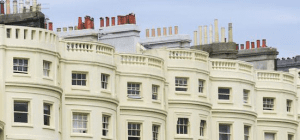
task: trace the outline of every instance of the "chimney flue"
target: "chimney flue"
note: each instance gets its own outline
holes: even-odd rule
[[[169,35],[172,35],[172,27],[169,27]]]
[[[111,18],[112,22],[111,24],[113,24],[110,26],[115,26],[115,17],[113,17]]]
[[[53,24],[54,23],[50,22],[48,24],[49,28],[48,26],[49,30],[53,31]]]
[[[246,48],[247,50],[250,49],[250,42],[248,41],[246,41]]]
[[[10,14],[10,0],[6,0],[6,14]]]
[[[2,0],[0,2],[0,12],[1,14],[5,14],[4,11],[4,1]]]
[[[163,35],[166,36],[167,36],[167,27],[163,27]]]
[[[233,42],[233,34],[232,27],[232,23],[229,23],[228,28],[228,42]]]
[[[199,31],[199,45],[202,45],[202,26],[200,26],[198,27]]]
[[[149,29],[146,29],[146,38],[150,38],[148,37],[150,36]]]
[[[17,6],[17,0],[13,0],[13,14],[17,14],[18,13]]]
[[[204,28],[204,44],[208,44],[208,40],[207,31],[207,25],[205,25]]]
[[[78,29],[81,30],[83,29],[82,17],[78,17]]]
[[[221,42],[223,42],[224,44],[225,40],[225,27],[221,27]]]
[[[19,0],[19,13],[23,13],[23,11],[24,5],[23,0]]]
[[[67,32],[67,27],[63,27],[63,32]]]
[[[266,39],[263,39],[262,42],[262,47],[266,47]]]
[[[197,44],[197,31],[194,31],[194,46],[198,45]]]
[[[42,6],[41,8],[41,4],[38,4],[37,7],[37,11],[41,12]]]
[[[236,50],[239,50],[239,44],[236,44]]]
[[[110,26],[110,24],[109,17],[106,17],[106,27]]]
[[[251,49],[254,49],[255,47],[255,42],[251,42]]]
[[[35,12],[37,11],[37,0],[33,0],[32,3],[33,1],[32,6],[33,4],[32,8],[32,11]]]
[[[160,37],[161,35],[161,28],[157,28],[157,36]]]
[[[260,48],[260,40],[257,40],[257,48]]]
[[[174,33],[176,36],[178,33],[178,26],[175,26],[174,29],[175,30]]]
[[[213,40],[213,29],[211,24],[209,27],[209,43],[212,44]]]
[[[241,50],[244,50],[244,44],[241,44]]]
[[[57,28],[57,32],[61,32],[61,28]]]
[[[104,18],[101,17],[100,20],[100,27],[104,27]]]
[[[219,42],[219,38],[218,25],[218,19],[215,19],[214,22],[215,38],[214,42],[218,43]]]
[[[26,0],[25,4],[26,6],[26,12],[30,12],[30,0]]]
[[[153,27],[151,31],[151,36],[154,37],[155,37],[155,29]]]
[[[69,26],[69,31],[73,31],[73,26]],[[50,30],[50,29],[49,28],[49,30]]]

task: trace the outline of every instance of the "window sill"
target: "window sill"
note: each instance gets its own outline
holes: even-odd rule
[[[243,106],[252,107],[250,104],[245,104],[244,102]]]
[[[206,140],[207,138],[203,136],[201,136],[197,139],[200,140]]]
[[[53,81],[53,79],[52,78],[43,76],[43,79],[46,80]]]
[[[291,113],[287,113],[288,116],[292,116],[293,118],[294,114],[290,112]]]
[[[74,137],[81,137],[92,138],[93,136],[93,135],[85,133],[71,133],[71,135],[69,136]]]
[[[103,135],[101,139],[104,140],[112,140],[114,138],[104,136]]]
[[[74,85],[70,88],[73,90],[80,90],[85,91],[89,91],[91,90],[87,87],[85,86],[74,86]]]
[[[278,114],[273,110],[263,110],[263,114]]]
[[[193,138],[186,134],[178,135],[179,134],[175,135],[174,139],[180,139],[193,140]]]
[[[16,77],[27,77],[31,78],[31,75],[30,74],[18,73],[13,73],[13,76]]]
[[[175,91],[175,94],[180,95],[191,95],[191,94],[187,92],[183,92]]]
[[[161,104],[161,100],[153,100],[152,98],[152,103]]]
[[[55,131],[55,128],[50,126],[44,126],[41,128],[51,130]]]
[[[33,125],[32,124],[24,123],[14,123],[13,122],[12,127],[24,127],[33,128]]]
[[[204,93],[199,93],[198,97],[208,98],[207,97]]]
[[[130,101],[139,101],[143,102],[143,97],[139,98],[141,99],[136,99],[127,97],[127,100]]]
[[[111,91],[106,89],[102,89],[101,92],[101,93],[110,94],[111,94]]]
[[[232,104],[234,103],[230,100],[218,100],[218,104]]]

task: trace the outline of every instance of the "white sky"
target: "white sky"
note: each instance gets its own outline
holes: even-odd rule
[[[214,19],[219,19],[219,34],[221,27],[225,27],[227,37],[228,23],[233,22],[233,34],[234,42],[241,44],[245,44],[245,40],[254,41],[258,39],[267,39],[267,45],[278,49],[279,53],[279,57],[292,57],[300,54],[300,26],[300,0],[50,0],[38,0],[38,3],[42,3],[43,7],[42,11],[47,15],[54,24],[54,28],[61,27],[73,26],[77,25],[78,17],[83,17],[87,14],[95,19],[95,28],[99,28],[99,17],[115,17],[118,15],[125,15],[131,12],[135,12],[137,23],[141,30],[141,38],[145,38],[145,29],[151,28],[175,26],[179,26],[179,34],[189,34],[193,40],[193,31],[197,30],[198,26],[208,25],[213,24]]]

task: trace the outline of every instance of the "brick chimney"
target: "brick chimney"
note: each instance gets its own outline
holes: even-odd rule
[[[110,24],[109,17],[106,17],[106,27],[110,26]]]
[[[250,42],[248,41],[246,41],[246,48],[247,50],[250,49]]]
[[[150,38],[148,37],[150,36],[149,29],[146,29],[146,38]]]
[[[169,27],[169,35],[172,35],[172,27]]]
[[[254,49],[255,47],[255,42],[251,42],[251,49]]]
[[[239,50],[239,44],[236,44],[236,50]]]
[[[151,33],[151,37],[155,37],[155,30],[156,29],[152,28]]]
[[[111,24],[113,24],[110,26],[115,26],[115,17],[113,17],[111,18],[112,22]]]
[[[100,19],[100,27],[104,27],[104,18],[102,16]]]
[[[4,1],[2,0],[0,2],[0,6],[1,14],[5,14],[4,11]]]
[[[54,23],[50,22],[48,24],[49,28],[48,26],[49,30],[53,31],[53,24]]]
[[[6,0],[6,14],[10,14],[10,0]]]
[[[266,39],[263,39],[262,42],[262,47],[266,47]]]
[[[167,27],[163,27],[163,36],[167,36]]]
[[[175,26],[174,29],[175,30],[174,33],[176,36],[178,33],[178,26]]]
[[[118,25],[121,25],[121,16],[119,15],[117,16],[118,20]]]
[[[128,19],[127,19],[129,22],[129,24],[136,24],[135,15],[134,13],[129,13],[131,14],[127,15]]]
[[[244,50],[244,44],[241,44],[241,50]]]
[[[160,37],[161,35],[161,28],[157,28],[157,36]]]
[[[84,23],[85,29],[92,29],[92,25],[91,21],[90,16],[85,16],[85,25]]]

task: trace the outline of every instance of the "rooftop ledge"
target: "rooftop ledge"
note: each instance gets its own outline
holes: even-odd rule
[[[191,42],[190,36],[188,35],[180,34],[175,35],[162,36],[156,37],[151,37],[143,39],[142,39],[139,41],[142,45],[147,44],[157,44],[161,43],[174,42]]]

